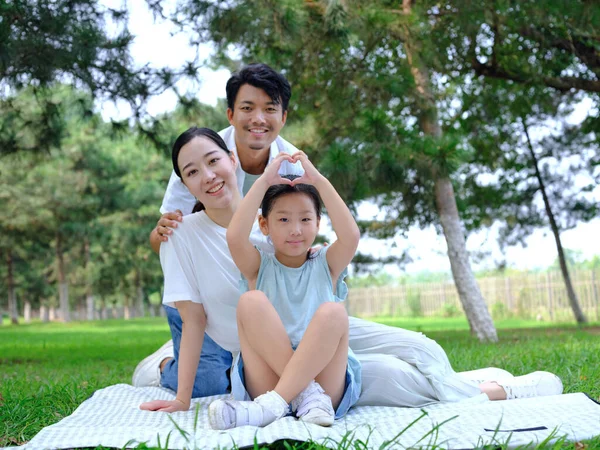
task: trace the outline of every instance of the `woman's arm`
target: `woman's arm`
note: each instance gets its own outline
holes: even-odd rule
[[[299,152],[293,155],[294,161],[300,161],[305,171],[303,176],[294,180],[292,184],[306,183],[311,184],[317,189],[326,209],[337,237],[337,240],[329,246],[327,253],[327,260],[334,283],[343,270],[348,266],[355,254],[360,238],[360,231],[353,217],[345,203],[327,178],[320,174],[308,158],[304,152]]]
[[[189,409],[193,387],[200,359],[207,319],[203,305],[189,301],[177,302],[176,306],[182,318],[182,336],[180,346],[178,366],[178,387],[176,399],[184,405],[186,410]]]
[[[290,180],[282,178],[278,173],[282,160],[292,161],[292,157],[285,153],[280,153],[267,167],[264,173],[254,183],[239,205],[232,218],[227,229],[227,242],[234,262],[244,277],[249,281],[256,279],[260,265],[260,254],[249,239],[257,214],[266,191],[273,184],[291,184]]]
[[[178,387],[176,399],[171,401],[158,400],[144,403],[140,405],[140,409],[144,410],[168,412],[183,411],[187,411],[190,407],[193,388],[197,370],[199,365],[201,352],[207,319],[203,305],[189,301],[176,302],[176,306],[181,316],[183,323],[178,365]]]

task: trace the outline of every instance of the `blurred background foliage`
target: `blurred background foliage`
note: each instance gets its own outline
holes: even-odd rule
[[[183,0],[168,3],[160,0],[148,2],[153,11],[190,35],[193,44],[213,43],[215,52],[208,65],[236,70],[248,62],[264,62],[283,72],[292,84],[293,94],[284,137],[307,151],[352,207],[368,199],[384,212],[380,219],[359,222],[364,235],[379,238],[403,236],[410,227],[434,226],[449,239],[439,185],[451,185],[459,230],[467,234],[499,224],[501,246],[523,242],[535,229],[550,227],[557,241],[558,267],[569,266],[559,233],[598,216],[600,52],[600,10],[593,1],[413,1],[297,0],[215,1]],[[91,0],[6,2],[0,10],[0,200],[3,210],[0,219],[0,295],[8,300],[9,313],[26,303],[59,307],[61,299],[73,309],[93,304],[96,309],[118,304],[140,312],[151,300],[158,303],[162,277],[158,260],[146,241],[158,217],[158,210],[170,172],[170,146],[177,134],[194,124],[222,130],[227,125],[224,101],[215,107],[200,103],[192,93],[180,93],[177,81],[198,78],[198,59],[169,70],[134,65],[131,55],[133,37],[127,28],[128,10],[110,8]],[[408,255],[382,260],[358,254],[355,268],[370,273],[365,279],[379,285],[388,281],[378,270],[382,263],[404,264]],[[168,89],[176,93],[180,103],[175,110],[151,118],[146,112],[147,99]],[[106,100],[125,101],[132,110],[131,120],[117,122],[103,121],[97,105]],[[586,116],[575,124],[568,117],[585,104]]]

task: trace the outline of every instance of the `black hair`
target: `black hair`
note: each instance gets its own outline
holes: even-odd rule
[[[314,205],[317,218],[321,218],[321,199],[317,190],[314,186],[306,184],[298,184],[293,186],[285,184],[278,184],[268,188],[263,198],[261,205],[261,215],[266,219],[270,213],[276,199],[287,194],[300,193],[308,195]],[[283,175],[282,177],[292,181],[298,177],[298,175]]]
[[[282,108],[282,114],[286,112],[288,108],[289,101],[291,97],[291,88],[289,82],[284,76],[265,64],[259,63],[248,65],[238,72],[233,74],[229,79],[226,86],[226,92],[228,108],[233,111],[235,102],[239,89],[245,84],[264,90],[275,104],[281,104]]]
[[[232,154],[221,137],[221,136],[213,130],[208,128],[200,128],[195,126],[188,129],[178,136],[173,145],[172,150],[172,159],[173,169],[178,177],[182,178],[181,172],[178,165],[178,157],[182,147],[189,143],[193,139],[197,137],[204,137],[210,139],[228,155]],[[193,213],[204,210],[204,205],[200,202],[198,200],[193,209]]]

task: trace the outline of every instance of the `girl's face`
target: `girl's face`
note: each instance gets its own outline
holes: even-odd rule
[[[230,206],[234,195],[238,190],[235,172],[236,164],[235,156],[227,153],[209,138],[203,137],[195,137],[181,148],[178,158],[178,166],[180,170],[183,182],[189,190],[199,201],[203,203],[206,209],[216,208],[226,208]]]
[[[278,197],[274,202],[267,218],[260,217],[259,224],[264,235],[269,235],[274,245],[276,257],[284,264],[297,265],[292,262],[295,258],[303,259],[301,263],[305,260],[308,249],[312,246],[318,233],[320,221],[316,214],[314,203],[308,195],[303,193],[290,193]]]

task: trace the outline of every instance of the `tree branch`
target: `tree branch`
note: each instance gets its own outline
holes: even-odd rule
[[[567,92],[572,89],[590,92],[595,92],[600,93],[600,81],[592,80],[588,80],[576,77],[546,77],[544,76],[539,79],[547,86],[562,92]],[[511,80],[520,83],[526,84],[533,81],[532,77],[525,74],[510,72],[500,67],[494,67],[488,64],[482,64],[477,59],[473,59],[471,65],[475,72],[479,75],[500,79]]]
[[[571,32],[568,38],[553,37],[550,39],[540,31],[530,26],[520,28],[519,34],[525,37],[530,38],[539,43],[548,43],[550,46],[560,50],[564,50],[576,56],[593,72],[600,77],[600,54],[595,47],[586,43],[578,36],[574,36]],[[588,39],[599,39],[595,37],[584,37]]]

